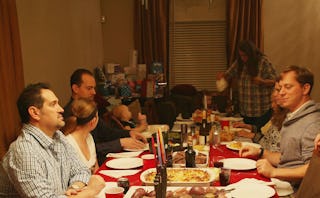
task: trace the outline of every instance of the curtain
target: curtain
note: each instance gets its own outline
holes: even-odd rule
[[[17,98],[24,86],[24,82],[21,50],[20,45],[20,37],[18,27],[18,22],[16,6],[16,0],[0,0],[0,88],[1,92],[0,103],[0,158],[2,158],[12,141],[15,140],[19,133],[20,126],[20,122],[16,105]]]
[[[135,47],[138,51],[138,62],[147,64],[147,72],[148,74],[150,69],[148,66],[153,62],[160,62],[163,64],[164,72],[164,81],[167,81],[168,62],[168,31],[169,9],[169,0],[135,0],[134,23],[134,43]]]
[[[253,41],[260,50],[263,51],[263,41],[262,6],[263,0],[228,0],[227,3],[227,57],[228,65],[231,65],[235,59],[236,50],[238,41],[245,40],[249,40]]]

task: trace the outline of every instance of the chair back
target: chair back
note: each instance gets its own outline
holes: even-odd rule
[[[320,186],[319,188],[320,180],[320,171],[319,173],[320,167],[320,152],[316,151],[314,151],[312,157],[310,161],[309,166],[304,177],[296,195],[296,198],[319,198],[320,196]]]

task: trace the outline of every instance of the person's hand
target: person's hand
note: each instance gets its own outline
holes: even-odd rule
[[[147,141],[145,137],[145,136],[140,133],[139,129],[137,129],[133,128],[132,130],[131,128],[130,134],[131,138],[141,141],[145,143],[147,143]]]
[[[139,112],[138,115],[137,119],[139,120],[139,123],[147,123],[147,119],[146,115],[142,114]]]
[[[146,147],[146,144],[143,142],[139,140],[132,138],[120,138],[120,143],[122,147],[122,148],[129,149],[142,149]]]
[[[244,147],[243,145],[239,151],[239,156],[242,157],[250,158],[251,157],[255,157],[259,156],[260,152],[260,148],[259,148],[252,146],[248,145],[244,145]]]
[[[92,175],[88,183],[87,188],[88,188],[96,192],[96,194],[100,193],[100,192],[105,186],[105,182],[104,180],[101,176],[97,175]]]
[[[318,134],[315,139],[314,142],[314,149],[318,151],[319,153],[320,151],[320,134]]]
[[[252,80],[253,84],[259,85],[263,85],[264,83],[264,79],[260,77],[256,76],[257,77],[253,77]]]
[[[244,128],[249,130],[252,131],[252,125],[243,123],[244,122],[234,122],[232,126],[235,128]]]
[[[66,197],[67,196],[76,195],[83,190],[81,189],[68,188],[65,192]]]
[[[224,72],[218,72],[216,76],[216,79],[219,80],[225,77],[223,76],[225,75]]]
[[[236,133],[238,137],[243,137],[252,139],[252,137],[253,139],[255,135],[256,134],[248,131],[242,130],[239,131],[236,132]]]
[[[261,160],[258,160],[256,164],[257,170],[258,173],[266,177],[270,178],[274,177],[273,174],[273,173],[275,169],[276,168],[272,166],[268,160],[264,159],[259,159]]]

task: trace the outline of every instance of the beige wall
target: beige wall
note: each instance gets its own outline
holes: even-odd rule
[[[319,67],[320,61],[320,57],[318,53],[320,50],[320,25],[320,1],[316,0],[300,1],[302,0],[266,0],[263,5],[265,22],[264,26],[265,30],[265,52],[276,67],[279,72],[287,65],[299,65],[308,67],[315,73],[315,84],[312,96],[316,101],[320,101],[320,71]]]
[[[133,48],[133,0],[97,0],[16,0],[19,18],[25,76],[26,84],[31,82],[44,81],[48,82],[52,85],[58,96],[62,100],[61,104],[65,104],[70,95],[68,80],[71,73],[74,69],[80,66],[92,68],[105,62],[113,62],[128,66],[129,53]],[[320,64],[320,56],[316,54],[320,49],[319,41],[320,29],[320,12],[320,1],[314,0],[303,1],[299,0],[266,0],[263,5],[265,38],[265,52],[279,71],[286,65],[295,64],[308,66],[316,74],[315,87],[313,91],[313,97],[320,102],[319,88],[320,90],[318,62]],[[100,18],[100,10],[106,17],[106,21],[101,27]]]
[[[134,24],[133,26],[134,18],[133,19],[134,11],[134,0],[101,0],[101,7],[102,13],[106,18],[106,22],[102,26],[103,32],[104,54],[104,59],[105,63],[119,63],[124,66],[129,66],[129,54],[134,48],[134,37],[133,32]]]
[[[102,65],[103,61],[103,54],[100,15],[100,0],[16,0],[20,29],[25,81],[26,84],[42,81],[50,83],[53,89],[61,101],[60,104],[63,105],[68,101],[70,94],[69,78],[73,70],[81,66],[86,68],[91,69],[98,65]]]

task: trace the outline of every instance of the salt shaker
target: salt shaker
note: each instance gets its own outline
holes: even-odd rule
[[[221,127],[219,123],[217,122],[215,122],[215,128],[213,132],[213,145],[215,146],[219,146],[220,144],[220,129]]]

